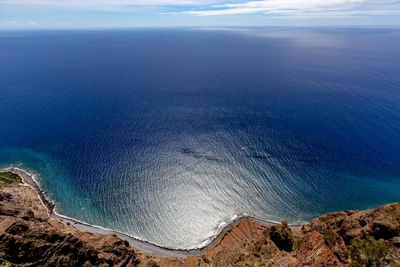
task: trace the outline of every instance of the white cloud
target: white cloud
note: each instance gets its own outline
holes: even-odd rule
[[[18,25],[18,22],[14,21],[6,21],[4,22],[0,22],[0,27],[12,27]]]
[[[252,14],[254,13],[267,14],[273,17],[285,16],[289,18],[318,17],[346,17],[376,15],[400,15],[400,0],[251,0],[253,1],[245,0],[0,0],[0,6],[32,7],[83,10],[120,11],[138,11],[142,12],[148,8],[168,7],[167,10],[162,8],[158,9],[157,14],[170,14],[183,13],[201,16],[231,15],[238,14]],[[187,10],[182,12],[182,9]]]
[[[0,0],[0,5],[25,6],[49,7],[60,8],[87,9],[117,8],[121,8],[133,6],[188,6],[209,5],[223,2],[223,0],[64,0]]]
[[[31,20],[26,22],[11,21],[10,19],[10,21],[6,21],[2,22],[0,20],[0,27],[4,27],[11,28],[16,27],[14,28],[27,27],[34,27],[40,25],[36,22]]]
[[[315,16],[334,17],[341,17],[363,15],[396,15],[400,14],[400,1],[388,0],[309,0],[261,0],[257,1],[250,1],[242,3],[238,3],[218,5],[213,5],[206,9],[200,10],[186,11],[185,13],[202,16],[241,14],[263,13],[267,14],[288,16],[295,17],[311,17]]]

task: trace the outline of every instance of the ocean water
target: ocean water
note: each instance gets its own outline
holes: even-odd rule
[[[0,31],[0,167],[12,165],[22,167],[36,173],[43,187],[55,202],[60,213],[93,224],[118,230],[159,245],[175,248],[191,248],[203,245],[231,218],[245,214],[278,221],[284,219],[291,223],[304,222],[324,213],[338,210],[372,208],[386,203],[400,201],[400,29],[300,29],[288,28],[224,29],[156,29],[77,31]]]

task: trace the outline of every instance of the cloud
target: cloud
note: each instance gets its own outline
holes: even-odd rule
[[[224,0],[65,0],[67,1],[61,0],[0,0],[0,5],[15,6],[31,6],[40,7],[55,8],[59,8],[66,9],[64,8],[79,9],[101,9],[110,8],[123,9],[127,7],[134,7],[157,6],[191,6],[208,5],[220,3]]]
[[[26,22],[21,22],[15,21],[9,20],[11,21],[0,22],[0,27],[4,27],[11,28],[16,27],[14,28],[27,27],[34,27],[40,25],[36,22],[31,20]]]
[[[218,5],[212,5],[205,9],[197,10],[185,11],[185,13],[202,16],[228,15],[239,14],[245,14],[262,13],[270,15],[275,15],[297,17],[314,17],[318,16],[329,17],[341,17],[363,15],[400,15],[400,1],[388,0],[327,0],[323,1],[319,0],[261,0],[259,1],[251,1],[240,3],[233,3]]]
[[[14,21],[6,21],[4,22],[0,22],[0,27],[13,27],[18,25],[18,22]]]
[[[27,7],[67,9],[78,10],[93,10],[102,11],[125,12],[139,11],[142,12],[157,9],[156,14],[189,14],[199,16],[233,15],[238,14],[267,14],[272,18],[276,17],[297,18],[322,17],[348,17],[361,16],[384,15],[400,15],[400,0],[251,0],[253,1],[245,0],[0,0],[0,6]]]

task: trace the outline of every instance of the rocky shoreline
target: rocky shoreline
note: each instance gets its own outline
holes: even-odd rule
[[[161,257],[186,258],[186,257],[203,255],[207,251],[217,245],[229,229],[245,221],[251,221],[263,226],[267,226],[279,223],[277,222],[250,216],[245,216],[239,217],[232,221],[222,228],[220,232],[211,239],[209,243],[202,247],[191,249],[177,249],[160,246],[134,237],[128,234],[94,225],[89,224],[60,214],[55,212],[55,204],[47,197],[45,192],[41,188],[30,173],[28,171],[14,167],[0,169],[0,171],[8,171],[16,174],[22,177],[24,183],[33,188],[37,193],[43,204],[47,209],[50,217],[66,224],[68,223],[79,229],[96,234],[114,234],[120,238],[129,242],[131,246],[143,252]]]
[[[50,218],[46,207],[38,196],[37,192],[30,187],[15,181],[2,186],[0,192],[0,266],[114,266],[136,266],[140,262],[134,249],[128,243],[113,235],[102,235],[89,233]],[[13,176],[0,173],[0,179],[7,179]]]
[[[276,224],[245,217],[236,220],[230,224],[206,247],[196,250],[174,250],[157,246],[108,229],[104,229],[67,218],[54,212],[54,204],[46,198],[45,194],[34,180],[32,176],[22,170],[9,168],[1,170],[18,174],[23,180],[25,184],[12,183],[0,189],[0,264],[12,266],[163,266],[297,266],[400,266],[400,203],[389,204],[375,209],[360,211],[355,210],[337,212],[326,214],[302,226],[290,226],[286,223]]]

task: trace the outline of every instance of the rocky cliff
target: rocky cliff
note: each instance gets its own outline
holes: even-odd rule
[[[19,180],[13,181],[5,179],[13,177],[0,174],[0,180],[4,181],[0,191],[0,266],[115,266],[135,266],[139,262],[133,248],[129,247],[128,243],[112,235],[97,235],[81,231],[71,226],[65,225],[49,218],[46,208],[42,204],[35,191],[29,187],[18,184]]]
[[[400,203],[393,203],[374,209],[362,211],[353,210],[326,214],[301,227],[290,228],[285,222],[281,224],[267,227],[255,226],[251,227],[249,223],[242,223],[232,229],[217,247],[210,250],[202,257],[193,257],[185,262],[183,266],[290,266],[294,267],[307,266],[389,266],[393,267],[400,266]],[[168,263],[160,259],[156,259],[162,265],[168,266]]]

